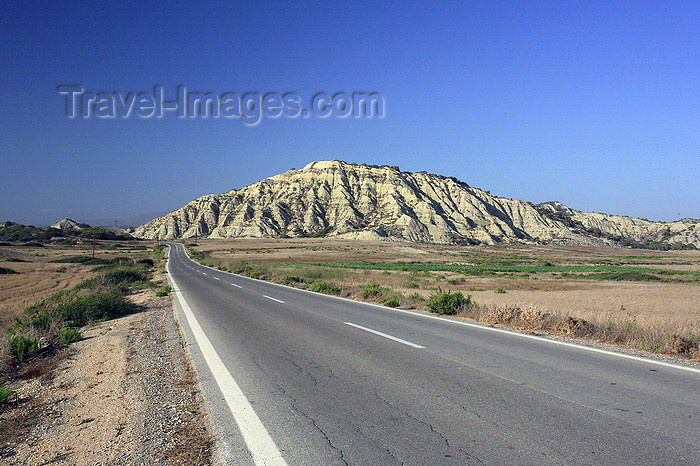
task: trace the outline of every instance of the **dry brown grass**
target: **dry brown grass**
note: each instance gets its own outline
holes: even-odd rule
[[[49,261],[65,257],[92,254],[92,245],[75,246],[55,245],[40,248],[29,248],[20,246],[0,247],[0,266],[11,268],[20,273],[0,276],[0,328],[4,328],[12,322],[15,316],[22,316],[26,307],[57,292],[70,289],[79,283],[96,275],[91,270],[95,266],[69,263],[53,263]],[[111,243],[106,241],[97,243],[95,256],[107,259],[125,255],[138,259],[147,257],[146,252],[123,249],[116,250],[108,249]],[[28,262],[5,262],[6,258],[18,258]]]

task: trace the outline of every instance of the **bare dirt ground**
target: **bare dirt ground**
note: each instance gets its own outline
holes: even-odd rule
[[[147,311],[96,325],[84,333],[87,338],[66,351],[53,373],[31,379],[17,389],[14,402],[6,406],[0,416],[1,423],[21,426],[8,440],[6,431],[0,451],[5,464],[19,465],[30,464],[141,464],[154,463],[192,465],[211,463],[211,440],[205,427],[200,397],[196,388],[196,378],[186,359],[173,318],[168,297],[154,299]]]
[[[395,270],[391,271],[337,269],[331,281],[351,287],[369,283],[377,283],[406,294],[417,293],[424,297],[430,296],[438,286],[443,289],[471,294],[479,305],[498,307],[519,306],[603,323],[611,321],[657,329],[669,334],[700,335],[700,283],[684,283],[609,281],[570,279],[554,274],[531,274],[526,278],[483,278],[448,272],[436,272],[427,275]],[[617,265],[655,269],[700,271],[700,251],[662,251],[618,248],[522,245],[482,246],[452,246],[376,241],[355,241],[314,238],[296,239],[254,239],[198,240],[195,249],[210,251],[212,256],[264,263],[353,261],[488,265]]]
[[[62,350],[33,359],[22,367],[12,383],[13,392],[8,403],[0,406],[0,463],[9,465],[42,464],[89,465],[102,464],[165,464],[186,465],[211,464],[213,441],[206,426],[204,406],[197,387],[196,375],[190,366],[172,309],[170,296],[158,297],[149,289],[130,296],[131,300],[146,307],[145,311],[85,328],[82,333],[85,339]],[[25,256],[31,263],[6,263],[14,269],[21,270],[16,265],[25,265],[17,290],[25,294],[32,276],[44,278],[49,259],[66,251],[40,251],[47,256]],[[57,285],[51,285],[50,280],[37,288],[37,296],[44,297],[77,281],[68,270],[59,274]],[[11,287],[4,285],[0,303],[19,303],[24,297],[13,296]],[[89,268],[72,264],[51,264],[51,266],[70,266],[82,280],[90,275]],[[67,255],[79,255],[81,251],[69,250]],[[103,257],[110,257],[113,253],[102,251]],[[26,298],[29,303],[37,300]]]

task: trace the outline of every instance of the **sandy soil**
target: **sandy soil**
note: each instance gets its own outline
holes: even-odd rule
[[[172,313],[169,297],[155,298],[149,290],[151,305],[147,311],[96,325],[84,332],[86,339],[71,346],[53,371],[28,380],[16,389],[13,402],[3,407],[0,417],[3,428],[0,458],[3,463],[12,465],[39,464],[93,465],[98,464],[210,464],[212,441],[206,429],[202,404],[196,385],[196,378],[188,363]],[[9,436],[5,426],[13,426],[18,431]]]

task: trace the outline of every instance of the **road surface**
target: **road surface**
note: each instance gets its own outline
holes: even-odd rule
[[[221,454],[227,464],[373,465],[502,464],[700,464],[700,369],[602,351],[411,311],[402,311],[299,290],[211,269],[189,259],[182,244],[171,243],[168,270],[175,293],[175,301],[212,415]]]

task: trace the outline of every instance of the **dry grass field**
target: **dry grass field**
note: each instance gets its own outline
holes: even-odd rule
[[[4,328],[13,321],[14,316],[22,316],[26,307],[57,292],[69,289],[86,279],[96,275],[91,270],[96,266],[72,263],[55,263],[50,261],[62,258],[81,255],[92,256],[92,244],[68,245],[36,247],[16,246],[0,246],[0,266],[19,272],[15,274],[0,274],[0,328]],[[144,258],[148,257],[143,249],[132,249],[143,245],[97,241],[95,249],[95,257],[107,259],[126,255],[136,258]]]
[[[192,250],[204,252],[213,265],[231,269],[245,263],[254,269],[253,274],[284,283],[309,287],[313,282],[324,281],[340,287],[344,296],[377,300],[363,291],[367,285],[375,284],[397,294],[400,307],[426,308],[421,299],[435,294],[438,289],[471,295],[481,310],[468,316],[484,321],[509,325],[527,330],[551,330],[555,333],[571,334],[570,329],[549,328],[527,323],[527,318],[503,319],[515,309],[522,315],[556,316],[559,322],[566,318],[581,319],[619,333],[629,333],[630,337],[618,336],[607,338],[612,343],[654,351],[669,352],[678,336],[695,341],[700,340],[700,251],[663,251],[617,248],[512,245],[492,246],[453,246],[407,243],[338,240],[317,238],[291,239],[199,239]]]

